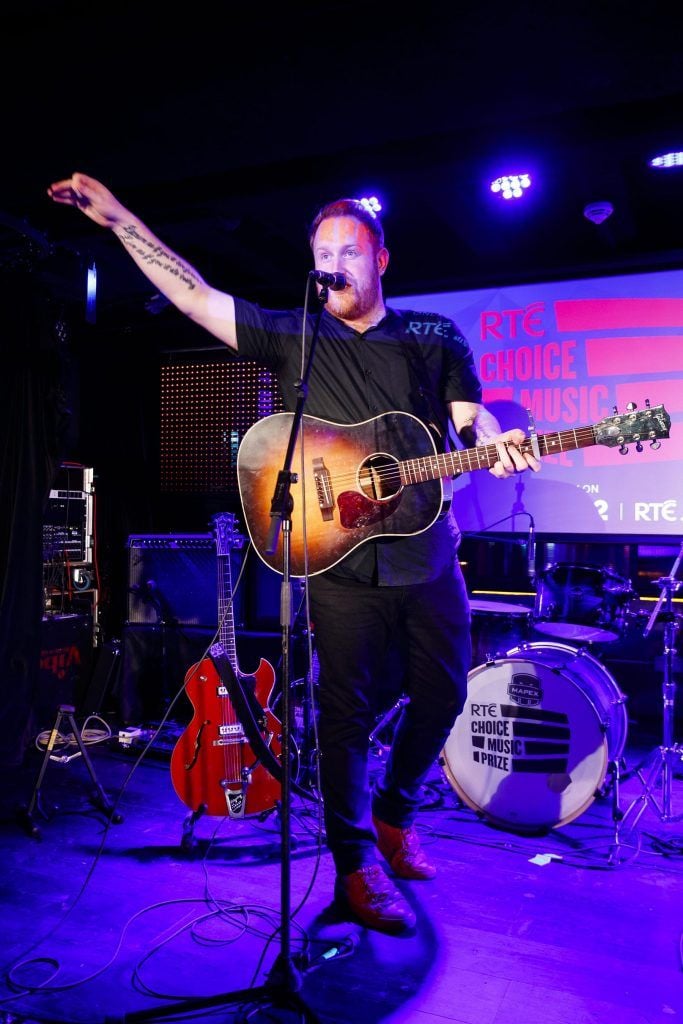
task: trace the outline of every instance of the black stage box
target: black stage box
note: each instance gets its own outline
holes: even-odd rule
[[[128,591],[127,620],[129,624],[185,626],[216,628],[218,617],[218,561],[214,536],[210,534],[145,535],[131,535],[128,539]],[[244,621],[242,587],[237,586],[242,560],[242,537],[239,545],[232,548],[230,554],[230,581],[233,592],[233,615],[236,628],[242,627]]]
[[[90,677],[93,655],[93,620],[91,615],[81,614],[47,616],[42,620],[40,664],[38,687],[33,704],[33,719],[36,732],[51,728],[54,723],[59,705],[68,704],[75,706],[77,712]]]

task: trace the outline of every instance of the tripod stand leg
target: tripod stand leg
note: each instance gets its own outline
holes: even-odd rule
[[[63,719],[67,720],[95,787],[99,798],[97,802],[100,807],[113,823],[119,823],[123,820],[122,816],[114,811],[98,779],[74,717],[75,709],[72,705],[60,705],[50,734],[37,780],[28,806],[18,812],[18,820],[32,838],[40,838],[40,832],[33,818],[33,813],[39,802],[41,786],[51,757],[59,735]]]
[[[74,717],[74,707],[65,709],[65,714],[69,723],[94,785],[98,796],[97,802],[101,809],[110,819],[115,824],[121,823],[123,819],[119,813],[115,812],[108,798],[97,777],[91,760]]]
[[[242,1013],[241,1020],[255,1021],[259,1018],[251,1015],[258,1012],[258,1006],[262,1003],[267,1014],[266,1020],[272,1021],[273,1017],[268,1008],[292,1009],[311,1024],[321,1024],[320,1019],[306,1003],[298,991],[287,987],[287,983],[277,984],[267,982],[263,985],[213,996],[192,998],[177,1002],[172,1006],[164,1008],[151,1008],[126,1014],[122,1019],[123,1024],[138,1024],[145,1021],[157,1022],[172,1017],[176,1019],[178,1015],[206,1008],[239,1005],[245,1007],[252,1003],[253,1009],[246,1015]]]
[[[58,738],[62,719],[66,710],[60,706],[54,723],[52,727],[39,772],[28,807],[19,809],[17,817],[19,822],[31,838],[41,838],[40,830],[32,817],[36,807],[39,806],[41,786],[53,751]]]

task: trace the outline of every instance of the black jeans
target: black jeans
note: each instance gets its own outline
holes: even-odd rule
[[[383,587],[338,582],[319,575],[310,580],[311,615],[320,667],[319,677],[321,773],[327,843],[339,874],[347,874],[376,861],[375,837],[370,814],[398,828],[412,824],[421,803],[421,786],[438,757],[465,702],[468,672],[471,664],[471,639],[468,595],[458,560],[451,571],[433,581],[409,586]],[[403,691],[409,698],[398,720],[383,777],[370,794],[368,778],[369,736],[374,727],[383,680],[391,641],[400,639],[404,674]]]

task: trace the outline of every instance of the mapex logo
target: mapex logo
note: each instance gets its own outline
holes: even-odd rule
[[[539,705],[543,696],[540,684],[538,678],[532,675],[521,673],[514,673],[508,687],[508,694],[512,701],[523,707],[533,707]]]

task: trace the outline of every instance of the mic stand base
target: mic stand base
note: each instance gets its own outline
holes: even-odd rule
[[[302,981],[301,974],[290,959],[285,960],[278,956],[265,983],[261,985],[207,997],[199,997],[175,1002],[167,1008],[153,1008],[132,1012],[117,1020],[117,1024],[133,1024],[133,1022],[162,1021],[168,1018],[176,1019],[179,1015],[203,1009],[233,1005],[252,1006],[241,1019],[253,1021],[259,1019],[253,1016],[260,1006],[292,1010],[300,1014],[302,1019],[313,1024],[321,1024],[320,1019],[308,1005],[300,994]],[[271,1015],[267,1019],[273,1021]]]

